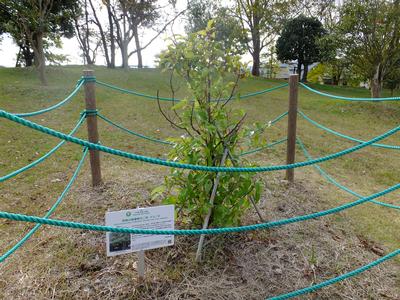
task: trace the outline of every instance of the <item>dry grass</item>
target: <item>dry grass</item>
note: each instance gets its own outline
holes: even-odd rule
[[[290,225],[266,231],[208,237],[204,263],[199,265],[193,261],[198,237],[177,237],[175,247],[148,251],[146,255],[147,271],[145,283],[139,283],[136,274],[136,254],[106,258],[104,246],[104,234],[84,231],[54,228],[41,230],[18,254],[10,258],[0,269],[2,297],[9,299],[96,299],[261,299],[310,285],[346,272],[374,260],[387,251],[385,247],[357,236],[351,227],[336,221],[347,216],[347,212],[334,216]],[[165,169],[146,167],[130,163],[121,168],[108,161],[105,165],[105,184],[93,190],[88,185],[88,175],[83,175],[72,192],[60,218],[102,224],[105,211],[127,208],[146,203],[152,186],[161,183],[160,172],[165,174]],[[277,175],[263,177],[267,184],[260,206],[267,219],[278,219],[320,210],[329,206],[329,202],[318,196],[313,185],[306,180],[307,174],[301,175],[296,184],[290,186]],[[310,297],[321,299],[399,299],[400,294],[399,281],[400,267],[388,262],[358,277],[322,290]],[[243,224],[258,222],[256,213],[250,210]]]

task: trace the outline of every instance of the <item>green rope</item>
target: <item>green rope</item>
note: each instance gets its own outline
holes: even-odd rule
[[[182,99],[178,99],[166,97],[159,97],[142,93],[136,91],[123,88],[97,80],[96,81],[97,84],[120,92],[146,98],[148,99],[164,101],[182,101]],[[288,83],[285,83],[285,84],[255,92],[246,94],[238,97],[240,99],[244,99],[256,96],[276,90],[284,87],[288,86]],[[218,99],[213,100],[211,101],[215,102],[227,101],[228,99],[225,98],[223,99]]]
[[[88,148],[85,148],[81,158],[70,180],[61,194],[57,200],[44,216],[43,218],[46,219],[50,217],[63,200],[72,186],[76,179],[84,162],[86,156],[88,152]],[[4,262],[7,258],[20,248],[41,226],[41,224],[36,224],[28,233],[11,248],[4,254],[0,258],[0,263]]]
[[[21,168],[1,177],[0,178],[0,183],[9,179],[23,172],[28,170],[37,165],[49,157],[59,149],[62,145],[66,143],[65,139],[64,141],[62,141],[53,148],[48,152],[41,157],[27,165]],[[73,135],[79,129],[83,122],[85,118],[85,116],[81,116],[81,117],[76,125],[69,134],[69,135]]]
[[[297,112],[306,120],[312,124],[319,128],[335,135],[343,138],[349,140],[360,143],[366,142],[365,141],[358,139],[352,137],[335,131],[322,125],[308,117],[306,114],[301,111]],[[400,150],[400,146],[389,145],[385,144],[377,144],[373,143],[375,144],[371,144],[371,146],[384,148]]]
[[[400,189],[400,183],[379,192],[371,195],[327,210],[300,216],[268,222],[243,226],[235,227],[204,229],[192,229],[170,230],[141,229],[137,228],[125,228],[99,225],[75,222],[52,219],[42,218],[39,217],[0,211],[0,218],[18,221],[29,222],[51,225],[54,226],[88,230],[94,231],[127,233],[136,234],[178,235],[189,235],[212,234],[217,234],[252,231],[276,227],[317,218],[337,213],[372,200],[390,193],[396,190]]]
[[[96,150],[115,155],[131,159],[154,164],[170,167],[195,170],[199,171],[220,172],[261,172],[283,170],[307,166],[329,160],[334,159],[353,152],[368,146],[387,137],[392,135],[400,130],[400,126],[392,129],[383,134],[376,137],[368,141],[335,153],[309,161],[304,161],[286,165],[265,166],[259,167],[217,167],[201,165],[196,165],[165,160],[131,153],[115,149],[98,144],[91,143],[85,140],[70,136],[60,132],[19,117],[4,111],[0,109],[0,117],[8,119],[12,121],[61,139],[87,147],[90,149]]]
[[[267,126],[276,124],[278,122],[286,116],[288,115],[288,111],[287,111],[283,113],[274,119],[267,123]]]
[[[281,144],[287,141],[287,138],[283,138],[270,144],[265,145],[254,149],[243,152],[238,156],[242,156],[249,155],[263,150],[265,150],[264,149],[273,147],[273,146]]]
[[[174,143],[168,141],[162,140],[161,140],[138,133],[126,128],[121,125],[114,122],[108,118],[99,113],[97,115],[106,122],[128,133],[135,136],[154,142],[162,144],[174,145]]]
[[[314,285],[298,290],[285,294],[274,297],[267,299],[274,300],[281,300],[288,299],[309,293],[320,289],[325,287],[347,279],[353,277],[374,267],[386,261],[395,257],[400,254],[400,248],[370,263],[352,271],[347,273]]]
[[[399,101],[400,97],[396,97],[378,98],[356,97],[347,97],[329,94],[327,93],[321,92],[310,87],[303,83],[300,83],[300,85],[310,91],[319,95],[335,99],[350,101],[369,101],[373,102],[386,101]]]
[[[345,191],[358,198],[362,198],[363,196],[355,192],[336,181],[336,180],[320,167],[320,166],[316,164],[314,165],[313,165],[326,180],[341,189]],[[313,158],[309,153],[304,144],[301,140],[302,139],[298,138],[297,141],[303,151],[303,152],[307,159],[312,160]],[[400,209],[400,206],[394,205],[375,200],[370,201],[376,204],[390,208],[396,209]]]
[[[83,84],[84,82],[84,80],[80,79],[82,80],[79,80],[75,88],[71,93],[71,94],[66,97],[65,99],[58,103],[45,109],[44,109],[37,111],[26,113],[22,113],[14,114],[20,117],[27,117],[39,115],[53,110],[58,108],[69,102],[77,93]]]
[[[283,113],[274,119],[266,123],[260,128],[254,131],[257,132],[261,131],[270,126],[275,124],[281,120],[286,116],[288,115],[288,111],[287,111]]]

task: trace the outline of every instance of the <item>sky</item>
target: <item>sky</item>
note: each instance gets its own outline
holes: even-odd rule
[[[151,67],[155,66],[155,61],[156,55],[166,48],[167,44],[166,39],[171,35],[172,29],[175,34],[180,34],[184,33],[184,20],[180,18],[174,22],[173,27],[169,26],[166,31],[162,34],[148,47],[143,52],[143,65]],[[4,35],[0,43],[0,66],[9,67],[15,67],[17,53],[19,49],[8,35]],[[79,44],[76,37],[70,39],[62,38],[63,45],[62,49],[53,48],[51,52],[58,54],[63,54],[68,56],[69,62],[65,64],[83,64],[83,60],[80,56],[81,52],[79,49]],[[143,45],[155,35],[154,31],[150,29],[143,30],[143,37],[141,43]],[[105,65],[105,60],[103,55],[99,52],[96,60],[96,64],[101,65]],[[179,11],[184,10],[186,1],[177,1],[176,10]],[[130,65],[137,65],[136,55],[133,55],[129,61]],[[101,19],[106,20],[106,15],[104,10],[98,11]],[[118,66],[121,62],[120,59],[119,50],[117,49],[116,55],[117,54],[116,62]],[[172,18],[174,12],[168,12],[168,17]],[[161,0],[159,5],[164,5],[167,0]],[[134,45],[134,41],[131,42],[132,46]]]

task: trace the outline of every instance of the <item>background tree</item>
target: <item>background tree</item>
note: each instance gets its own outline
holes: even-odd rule
[[[245,54],[247,38],[241,27],[238,23],[236,18],[232,15],[227,7],[223,7],[214,1],[208,0],[190,0],[188,4],[187,10],[185,15],[187,19],[185,29],[188,34],[200,31],[206,28],[209,21],[214,20],[215,39],[222,44],[224,49],[232,51],[232,54]]]
[[[256,76],[260,76],[260,60],[263,49],[274,44],[278,32],[280,32],[285,20],[291,12],[291,8],[292,4],[298,2],[295,0],[236,0],[235,15],[238,19],[243,31],[247,34],[248,38],[246,43],[247,49],[253,58],[252,75]]]
[[[218,2],[210,0],[189,0],[187,6],[187,10],[184,16],[187,18],[185,26],[185,30],[188,34],[197,32],[206,28],[208,23],[211,19],[215,18],[217,11],[220,7]]]
[[[341,9],[340,22],[338,29],[344,39],[345,51],[347,57],[351,62],[354,67],[355,71],[370,81],[372,97],[380,97],[381,89],[385,76],[392,72],[393,68],[397,68],[396,62],[400,56],[400,0],[391,1],[381,0],[350,0],[345,2]]]
[[[95,63],[96,57],[97,52],[101,44],[101,39],[96,33],[92,26],[96,21],[90,13],[88,1],[91,0],[80,0],[79,3],[80,5],[79,10],[76,14],[74,22],[75,28],[75,34],[77,38],[79,44],[82,51],[82,55],[84,59],[84,64],[91,65]]]
[[[23,0],[19,1],[3,0],[1,4],[1,9],[9,13],[11,17],[6,25],[7,31],[12,34],[18,33],[24,36],[33,50],[35,67],[37,68],[42,84],[47,84],[45,73],[46,56],[45,49],[46,40],[53,40],[57,45],[61,36],[72,37],[74,31],[73,22],[77,4],[76,0],[45,0],[39,1]]]
[[[129,68],[129,60],[132,55],[136,54],[139,68],[143,68],[142,55],[142,51],[148,47],[161,33],[165,31],[169,24],[170,24],[180,16],[183,12],[178,13],[168,21],[165,21],[161,28],[156,28],[156,21],[160,16],[160,11],[161,7],[157,5],[157,0],[118,0],[116,5],[111,5],[110,8],[115,27],[115,39],[121,52],[122,60],[122,68]],[[143,46],[141,43],[140,30],[144,28],[151,28],[155,29],[155,33]],[[130,50],[129,46],[133,39],[135,40],[135,50]]]
[[[303,83],[307,80],[308,68],[309,65],[322,59],[323,57],[323,50],[318,41],[320,39],[327,33],[319,20],[315,18],[310,18],[302,15],[298,17],[290,20],[285,25],[280,36],[277,41],[276,46],[277,55],[279,60],[284,61],[297,60],[297,71],[300,77],[301,75],[302,66],[304,66],[304,70],[302,78]]]

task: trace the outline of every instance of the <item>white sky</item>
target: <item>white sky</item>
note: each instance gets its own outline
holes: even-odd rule
[[[4,35],[2,40],[0,42],[0,66],[10,67],[14,67],[16,62],[16,57],[19,49],[8,35]],[[171,36],[171,26],[169,26],[167,30],[162,34],[148,47],[142,52],[143,58],[143,64],[146,66],[154,66],[155,56],[161,52],[161,50],[165,49],[167,45],[165,39],[169,36]],[[76,36],[70,39],[62,38],[63,45],[62,49],[52,49],[53,53],[68,55],[69,61],[67,64],[83,64],[83,60],[80,56],[81,52]],[[184,33],[184,21],[181,17],[174,22],[173,31],[176,34],[180,34]],[[155,35],[154,31],[149,29],[143,30],[143,35],[141,45],[143,45]],[[180,11],[184,9],[186,5],[186,0],[177,0],[176,10]],[[105,60],[103,55],[99,51],[96,61],[96,65],[105,65]],[[135,54],[130,57],[129,64],[132,65],[137,65],[137,58]],[[121,63],[119,49],[116,49],[116,62],[118,66]],[[103,11],[97,11],[101,19],[103,19],[106,25],[106,17],[104,9]],[[168,21],[174,16],[173,12],[168,12]],[[162,6],[166,0],[163,0],[159,2]],[[134,40],[130,43],[134,48]]]

